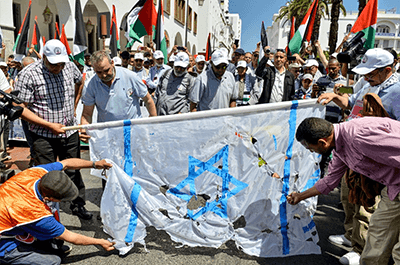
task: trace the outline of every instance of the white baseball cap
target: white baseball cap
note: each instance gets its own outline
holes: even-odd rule
[[[135,60],[139,59],[140,60],[144,60],[144,58],[143,53],[136,53],[134,57]]]
[[[161,52],[163,51],[157,50],[153,53],[154,60],[155,58],[156,60],[162,58],[164,58],[164,54]]]
[[[48,61],[52,64],[62,63],[69,62],[69,58],[67,53],[66,48],[62,42],[56,39],[52,39],[52,40],[47,41],[44,47],[43,53],[46,57]]]
[[[247,68],[247,64],[246,61],[242,60],[238,62],[236,68],[242,67],[243,68]]]
[[[211,60],[214,65],[217,66],[223,63],[227,64],[228,66],[229,62],[228,59],[223,50],[221,49],[217,49],[212,53]]]
[[[314,66],[318,67],[319,66],[318,62],[314,59],[308,59],[303,66],[303,68],[305,68],[309,67]]]
[[[361,63],[352,69],[355,73],[362,75],[368,74],[369,73],[378,68],[381,68],[393,64],[394,60],[394,59],[393,55],[389,52],[380,48],[373,48],[375,49],[370,49],[363,55]]]
[[[302,80],[308,79],[309,80],[313,81],[313,76],[310,74],[304,74],[302,78]]]
[[[187,68],[189,64],[189,57],[187,53],[183,52],[179,52],[179,53],[175,55],[175,57],[174,66],[178,66],[180,67]]]
[[[201,55],[197,55],[195,62],[197,63],[200,62],[205,62],[206,60],[205,61],[205,56]]]
[[[0,66],[7,67],[8,67],[6,63],[4,62],[0,62]]]
[[[113,57],[112,59],[114,63],[115,66],[121,66],[122,65],[122,61],[121,58],[120,58],[116,56],[117,57]]]
[[[175,55],[174,54],[170,54],[172,55],[170,56],[168,61],[170,62],[174,62],[175,60]]]

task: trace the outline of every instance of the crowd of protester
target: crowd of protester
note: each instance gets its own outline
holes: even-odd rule
[[[288,54],[286,50],[275,47],[261,47],[258,43],[254,51],[246,51],[234,45],[232,54],[225,48],[214,49],[209,60],[202,54],[191,54],[186,47],[174,45],[167,56],[152,45],[140,46],[135,50],[124,50],[112,59],[106,49],[85,54],[84,64],[69,61],[64,44],[57,40],[51,40],[46,43],[42,56],[31,46],[28,56],[18,63],[11,54],[5,59],[3,46],[4,62],[0,62],[0,89],[6,92],[18,91],[23,103],[23,127],[30,150],[30,166],[36,165],[38,178],[65,169],[66,175],[57,172],[57,179],[77,188],[72,195],[60,187],[44,187],[45,183],[33,184],[41,201],[49,203],[67,199],[71,200],[71,211],[81,219],[90,220],[93,215],[85,209],[85,187],[79,169],[85,167],[106,168],[111,166],[103,161],[90,164],[80,159],[80,140],[87,142],[90,137],[84,130],[65,131],[62,127],[71,125],[92,123],[94,110],[97,109],[97,122],[142,118],[145,109],[149,116],[169,115],[233,107],[241,107],[295,100],[315,99],[327,108],[323,125],[327,128],[324,137],[309,138],[299,133],[298,140],[309,149],[323,154],[321,162],[321,179],[312,191],[303,195],[294,192],[288,198],[288,202],[294,204],[305,198],[330,191],[341,182],[341,200],[346,216],[344,224],[346,234],[329,236],[332,243],[354,247],[352,251],[340,258],[341,264],[360,264],[360,259],[365,264],[388,264],[390,256],[400,265],[399,214],[387,216],[390,228],[376,224],[380,221],[372,218],[374,210],[379,211],[381,221],[385,215],[378,206],[379,201],[390,201],[385,204],[388,210],[398,209],[400,181],[393,178],[383,179],[372,178],[388,187],[386,195],[374,194],[373,203],[368,206],[349,198],[352,189],[346,180],[355,172],[364,172],[345,162],[339,165],[334,145],[332,123],[336,132],[340,123],[355,125],[346,121],[367,115],[365,95],[375,93],[383,109],[391,119],[400,120],[400,86],[398,75],[397,52],[376,48],[368,50],[359,65],[350,71],[348,63],[340,63],[337,57],[342,50],[345,39],[334,54],[326,55],[318,41],[305,47],[301,54]],[[36,218],[45,220],[31,223],[34,219],[18,228],[13,223],[6,227],[0,222],[1,239],[0,244],[0,261],[8,262],[21,258],[22,254],[11,252],[23,244],[11,238],[22,230],[41,240],[59,240],[52,244],[53,248],[39,251],[30,246],[28,250],[32,259],[55,259],[55,264],[61,260],[52,257],[65,255],[70,250],[61,244],[63,240],[77,244],[99,244],[109,251],[113,248],[111,243],[73,234],[46,214],[46,210],[42,208]],[[6,119],[0,141],[0,162],[11,158],[6,151],[8,136],[8,123]],[[394,161],[390,167],[398,169],[398,155],[392,155],[398,148],[388,145],[388,159]],[[78,102],[84,104],[80,122],[75,120]],[[310,121],[306,127],[319,127]],[[55,254],[43,257],[42,251]],[[391,129],[396,125],[383,124]],[[352,91],[343,90],[352,85]],[[340,133],[348,128],[342,125]],[[27,197],[31,198],[34,194],[28,192]],[[4,205],[0,202],[0,212]],[[387,240],[389,232],[393,235]]]

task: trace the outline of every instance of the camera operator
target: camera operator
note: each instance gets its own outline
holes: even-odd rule
[[[6,165],[2,162],[10,158],[8,155],[6,150],[7,146],[9,130],[9,121],[4,115],[0,115],[0,169],[6,168]],[[1,72],[0,70],[0,90],[1,90],[7,93],[10,93],[12,89],[5,75],[2,70]],[[1,109],[0,113],[2,113]]]

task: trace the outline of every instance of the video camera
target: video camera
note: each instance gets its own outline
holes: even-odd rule
[[[13,91],[9,94],[4,92],[5,91],[0,90],[0,115],[5,115],[8,119],[8,120],[12,121],[18,118],[22,115],[23,109],[22,107],[18,106],[13,106],[13,103],[20,104],[24,102],[17,97],[19,93],[19,91]]]
[[[316,85],[318,86],[318,90],[321,91],[326,91],[327,85],[328,87],[331,83],[331,81],[330,80],[323,77],[322,77],[317,80]]]
[[[350,40],[351,41],[345,43],[344,47],[347,51],[342,52],[337,55],[337,58],[340,63],[350,63],[350,69],[354,68],[357,65],[361,62],[362,57],[365,53],[368,50],[363,47],[366,40],[362,37],[366,34],[364,32],[360,32],[355,36]]]
[[[18,106],[13,106],[13,103],[19,104],[24,103],[17,96],[20,91],[14,91],[9,94],[4,92],[5,91],[0,90],[0,115],[5,115],[8,120],[12,121],[20,117],[23,111],[23,108]],[[15,175],[15,171],[10,169],[6,169],[6,165],[0,161],[0,184],[3,183],[13,176]],[[4,123],[3,120],[0,123],[0,135],[3,131]]]

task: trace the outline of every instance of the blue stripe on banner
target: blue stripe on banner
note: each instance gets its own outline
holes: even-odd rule
[[[287,200],[286,198],[289,192],[290,165],[293,150],[293,146],[295,135],[297,115],[298,101],[292,101],[292,103],[289,121],[289,138],[288,147],[286,153],[286,159],[284,165],[284,171],[283,182],[282,195],[280,201],[280,213],[281,227],[281,231],[283,242],[283,254],[288,255],[290,251],[289,242],[287,231]]]
[[[277,140],[275,135],[273,135],[274,142],[275,146],[275,150],[277,150]]]
[[[129,120],[125,120],[124,123],[123,131],[124,137],[124,158],[125,156],[124,165],[124,170],[131,178],[133,175],[133,165],[131,149],[131,129],[130,122]]]
[[[135,183],[133,188],[131,194],[130,198],[132,202],[132,211],[128,227],[127,232],[125,239],[125,242],[130,243],[133,241],[133,238],[135,231],[137,225],[138,213],[136,209],[137,202],[140,194],[141,188],[140,184]]]

